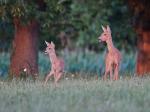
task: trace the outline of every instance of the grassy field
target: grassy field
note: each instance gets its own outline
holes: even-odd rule
[[[0,81],[0,112],[150,112],[150,77],[144,78],[138,78],[134,77],[130,79],[122,79],[118,81],[105,81],[92,79],[90,80],[83,79],[67,80],[61,80],[57,89],[50,80],[47,86],[43,86],[41,81],[33,81],[29,80],[25,81],[20,81],[15,80],[9,81]]]
[[[0,99],[0,112],[150,112],[150,77],[144,78],[138,78],[134,77],[134,73],[135,67],[136,57],[135,53],[126,54],[122,50],[123,58],[121,65],[120,73],[121,79],[118,81],[110,81],[96,80],[96,77],[102,75],[104,71],[104,58],[105,52],[99,53],[92,52],[87,50],[83,52],[81,51],[76,51],[70,52],[66,51],[62,51],[57,54],[64,58],[65,62],[65,74],[59,84],[57,88],[54,86],[53,81],[49,81],[48,86],[43,86],[43,82],[41,82],[46,74],[50,71],[50,64],[48,56],[43,53],[39,52],[39,79],[35,81],[30,79],[25,81],[17,80],[8,81],[8,70],[10,62],[10,53],[0,53]]]

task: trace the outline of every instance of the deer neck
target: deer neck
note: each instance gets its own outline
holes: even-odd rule
[[[110,38],[110,39],[106,41],[108,50],[108,52],[111,52],[114,48],[113,41],[112,43],[112,38]]]
[[[51,63],[55,63],[57,60],[57,58],[56,53],[52,53],[54,54],[49,54],[49,56]]]

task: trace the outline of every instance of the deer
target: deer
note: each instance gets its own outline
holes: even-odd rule
[[[47,46],[45,52],[45,54],[48,54],[51,64],[51,69],[49,73],[46,77],[45,80],[44,85],[46,85],[48,80],[49,80],[52,75],[54,75],[54,82],[57,87],[57,84],[61,77],[64,71],[64,60],[62,58],[58,58],[55,51],[55,45],[51,40],[51,43],[50,43],[46,41],[45,42]]]
[[[107,24],[107,27],[102,26],[103,33],[98,37],[98,39],[100,43],[102,42],[106,42],[107,46],[107,52],[105,56],[105,72],[103,78],[105,81],[107,78],[109,73],[110,75],[110,79],[113,80],[118,80],[119,78],[119,69],[121,61],[122,56],[120,51],[115,47],[112,40],[111,31],[110,27]],[[113,73],[114,71],[114,75]]]

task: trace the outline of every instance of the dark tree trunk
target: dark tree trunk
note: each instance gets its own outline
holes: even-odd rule
[[[11,57],[10,69],[10,73],[11,75],[16,77],[20,76],[20,73],[24,71],[23,70],[29,75],[36,75],[38,72],[38,39],[38,27],[37,22],[33,21],[31,21],[27,24],[25,25],[21,24],[19,20],[18,19],[14,19],[15,31],[15,37],[13,41],[13,45]]]
[[[149,9],[150,5],[150,1],[148,0],[128,0],[128,3],[130,7],[133,12],[134,17],[133,22],[135,24],[133,24],[135,28],[135,30],[137,33],[137,46],[138,50],[137,59],[136,68],[136,72],[138,76],[144,76],[142,75],[150,73],[150,13]]]
[[[143,75],[149,73],[150,73],[150,30],[143,30],[142,28],[142,31],[139,31],[138,36],[138,44],[137,48],[138,46],[138,51],[137,60],[136,69],[137,75],[140,75],[138,76]]]

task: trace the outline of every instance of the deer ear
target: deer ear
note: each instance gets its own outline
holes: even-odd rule
[[[101,26],[104,32],[106,31],[105,27],[103,25]]]
[[[51,45],[54,49],[55,48],[55,44],[51,41]]]
[[[107,26],[107,31],[111,33],[111,30],[108,24]]]
[[[50,45],[46,40],[45,42],[48,47]]]

